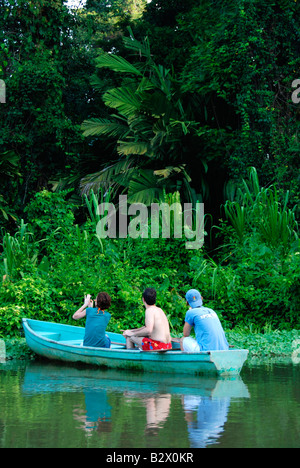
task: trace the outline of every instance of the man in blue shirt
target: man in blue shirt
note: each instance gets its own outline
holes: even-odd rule
[[[203,307],[203,300],[199,291],[192,289],[187,292],[186,297],[187,302],[190,308],[186,315],[183,333],[184,337],[181,343],[181,350],[187,352],[194,352],[220,350],[228,350],[229,348],[222,325],[216,313],[211,309]],[[196,340],[190,336],[191,331],[194,326],[196,336]]]

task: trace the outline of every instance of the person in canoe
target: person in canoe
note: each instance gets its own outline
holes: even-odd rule
[[[203,299],[199,291],[192,289],[187,292],[186,297],[187,304],[190,308],[187,313],[185,319],[185,323],[183,333],[183,338],[181,341],[181,350],[187,352],[194,352],[220,350],[228,350],[229,346],[221,323],[216,313],[212,310],[203,306]],[[194,326],[196,337],[196,339],[190,337],[191,331]]]
[[[83,306],[75,312],[72,319],[78,320],[86,317],[85,335],[83,343],[83,346],[110,348],[111,342],[109,338],[105,333],[106,329],[112,315],[107,311],[111,304],[111,298],[106,292],[102,292],[98,294],[96,301],[96,307],[93,306],[93,301],[90,294],[86,296]]]
[[[123,335],[126,339],[126,345],[127,349],[134,349],[136,344],[141,349],[145,351],[156,351],[172,349],[171,337],[168,319],[162,309],[158,308],[156,305],[156,290],[152,288],[147,288],[144,292],[142,296],[143,303],[145,307],[145,326],[137,329],[129,330],[124,331]]]

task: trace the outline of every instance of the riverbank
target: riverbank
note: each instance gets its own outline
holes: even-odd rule
[[[276,358],[289,357],[293,356],[296,360],[300,358],[300,331],[296,330],[288,331],[267,331],[260,333],[235,329],[235,330],[225,332],[227,337],[229,344],[241,349],[249,349],[249,358]],[[3,338],[6,348],[6,360],[18,359],[20,360],[35,359],[35,354],[30,351],[24,338]]]
[[[35,359],[35,355],[27,346],[25,338],[12,338],[14,339],[6,338],[8,339],[4,338],[1,340],[5,342],[6,352],[6,360],[26,360]]]
[[[298,330],[287,331],[283,330],[268,331],[253,333],[251,331],[247,331],[235,329],[235,330],[226,332],[227,338],[230,344],[240,348],[249,350],[249,357],[258,358],[271,357],[288,357],[300,355],[300,331]]]

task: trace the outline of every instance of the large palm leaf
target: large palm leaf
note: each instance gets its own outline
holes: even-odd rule
[[[96,60],[97,67],[101,68],[105,67],[113,71],[121,73],[127,73],[139,76],[143,74],[137,67],[133,65],[125,59],[119,56],[109,53],[102,53]]]
[[[124,87],[112,89],[105,93],[103,97],[104,102],[107,106],[117,110],[123,115],[128,118],[135,115],[139,111],[141,103],[140,97],[135,93],[134,93],[130,87]]]
[[[128,203],[142,203],[148,206],[158,200],[163,196],[165,186],[168,184],[162,179],[158,179],[154,174],[152,170],[145,170],[141,169],[135,172],[129,182],[128,187]]]
[[[149,148],[147,143],[145,142],[133,141],[119,141],[118,144],[118,148],[117,150],[120,155],[126,155],[124,156],[131,155],[143,155],[147,153]]]
[[[81,190],[83,194],[89,194],[91,190],[98,191],[102,186],[106,189],[113,187],[117,189],[121,186],[126,186],[132,172],[137,170],[136,160],[134,156],[130,156],[114,162],[114,163],[105,167],[98,172],[91,174],[86,175],[85,177],[81,179],[80,186]]]
[[[82,123],[81,128],[85,137],[105,135],[110,137],[119,138],[123,138],[128,132],[128,126],[119,122],[106,119],[90,118],[92,119],[86,120]]]

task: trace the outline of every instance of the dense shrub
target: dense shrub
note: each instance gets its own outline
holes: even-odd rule
[[[1,303],[0,316],[0,336],[14,336],[20,334],[22,317],[67,323],[73,323],[72,314],[82,305],[85,294],[90,293],[94,298],[99,291],[107,291],[112,297],[112,319],[109,325],[111,332],[141,325],[144,319],[144,310],[141,299],[143,290],[147,287],[156,287],[158,294],[158,305],[164,309],[170,320],[172,333],[181,333],[186,312],[185,293],[191,286],[200,289],[207,305],[213,307],[218,313],[226,329],[237,325],[248,326],[250,322],[261,329],[266,323],[275,328],[288,329],[299,328],[299,296],[300,258],[299,251],[291,249],[287,255],[280,250],[273,249],[253,239],[225,255],[228,257],[217,263],[207,257],[203,251],[186,250],[183,239],[103,239],[99,242],[92,222],[88,221],[81,227],[74,224],[72,210],[62,195],[41,193],[41,198],[47,201],[47,206],[57,203],[61,211],[57,218],[50,219],[48,228],[42,220],[47,220],[48,212],[37,205],[40,224],[32,221],[38,218],[32,205],[30,209],[32,224],[26,228],[35,235],[25,236],[24,223],[11,238],[20,240],[8,251],[5,245],[1,256],[0,269],[3,278],[0,288]],[[6,269],[8,252],[13,259],[11,269]],[[54,236],[49,224],[60,235]],[[23,228],[23,237],[19,234]]]
[[[299,327],[300,293],[299,295],[300,259],[300,254],[291,254],[284,260],[279,260],[275,253],[268,252],[263,254],[258,245],[256,250],[252,251],[252,255],[235,265],[227,261],[222,265],[217,265],[210,260],[196,258],[191,261],[191,269],[194,273],[193,286],[199,288],[210,304],[218,310],[227,322],[227,326],[231,328],[237,325],[254,324],[260,328],[269,323],[274,328],[290,329]]]
[[[258,178],[255,168],[251,168],[249,181],[242,180],[242,188],[237,193],[236,200],[226,202],[225,211],[226,220],[219,229],[224,241],[220,250],[218,264],[200,257],[193,258],[191,262],[191,268],[194,273],[193,285],[200,288],[222,313],[229,326],[252,323],[262,327],[266,323],[276,327],[287,329],[299,327],[300,293],[300,254],[299,247],[298,226],[293,209],[288,208],[288,192],[281,201],[275,187],[271,186],[267,188],[260,187]]]

